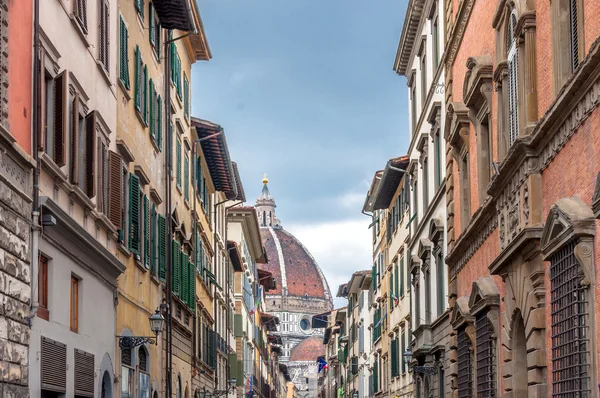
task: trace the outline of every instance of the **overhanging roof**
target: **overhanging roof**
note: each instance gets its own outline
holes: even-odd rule
[[[238,195],[237,200],[244,202],[246,201],[245,193],[243,187],[239,173],[237,163],[232,161],[233,172],[237,191]]]
[[[261,316],[261,320],[262,324],[266,327],[267,331],[276,331],[277,327],[279,323],[279,318],[271,314],[267,313],[262,313]]]
[[[267,337],[270,344],[281,345],[282,345],[282,339],[280,335],[270,334]]]
[[[401,36],[398,47],[394,64],[394,70],[400,75],[406,76],[409,65],[408,65],[417,37],[420,20],[425,6],[425,0],[410,0],[408,4]]]
[[[212,180],[216,190],[225,193],[227,199],[232,200],[238,199],[237,184],[235,180],[235,175],[229,153],[223,128],[219,125],[199,118],[192,117],[191,121],[192,125],[196,130],[198,138],[201,139],[215,134],[221,132],[219,135],[203,141],[201,143],[202,150],[206,160]]]
[[[326,328],[328,324],[328,318],[332,311],[328,311],[320,314],[313,315],[311,321],[311,326],[313,329]]]
[[[363,212],[373,212],[373,195],[377,190],[384,170],[380,170],[375,173],[373,178],[368,192],[363,206]]]
[[[257,269],[259,282],[264,288],[265,286],[265,292],[276,289],[276,282],[272,275],[272,273],[268,271],[261,269]]]
[[[229,254],[233,267],[236,272],[241,272],[243,271],[243,267],[241,258],[242,258],[239,248],[236,242],[229,240],[227,242],[227,247]]]
[[[346,287],[347,289],[347,284],[343,284],[339,285],[336,297],[347,297],[347,292]]]
[[[368,290],[370,285],[371,277],[371,270],[363,270],[361,271],[354,272],[350,280],[347,285],[347,290],[346,288],[348,294],[353,293],[357,293],[362,290]]]
[[[161,23],[161,27],[165,29],[178,30],[186,32],[191,32],[197,29],[193,12],[193,7],[192,0],[153,0],[153,5]]]
[[[401,181],[405,174],[405,172],[398,171],[397,169],[406,170],[409,162],[409,156],[402,156],[396,158],[390,159],[387,163],[385,168],[381,176],[381,180],[376,191],[372,196],[373,210],[388,209]]]

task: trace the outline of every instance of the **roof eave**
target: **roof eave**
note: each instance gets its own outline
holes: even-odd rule
[[[399,169],[406,170],[408,163],[408,157],[406,156],[396,161],[397,165],[393,166],[394,159],[390,159],[387,163],[378,185],[376,193],[372,195],[373,199],[373,210],[379,210],[386,209],[388,208],[395,193],[403,178],[405,173],[402,173],[394,169]],[[388,197],[383,197],[387,193]],[[399,172],[401,176],[397,176]],[[393,192],[390,196],[389,192]]]
[[[185,32],[195,31],[197,27],[192,8],[190,0],[154,0],[153,3],[154,8],[159,18],[161,26],[165,29],[178,30]]]
[[[410,60],[417,35],[417,31],[425,4],[425,0],[410,0],[407,8],[402,31],[396,55],[394,66],[396,73],[402,76],[406,76]]]

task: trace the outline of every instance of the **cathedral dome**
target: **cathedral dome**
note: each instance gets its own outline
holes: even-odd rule
[[[326,280],[320,268],[314,258],[302,243],[294,236],[283,228],[275,214],[275,201],[268,189],[268,180],[265,175],[261,195],[257,199],[256,206],[260,227],[261,236],[268,260],[268,264],[261,264],[260,267],[272,273],[276,281],[276,289],[269,290],[268,295],[292,296],[301,298],[318,299],[331,303],[331,294]]]
[[[302,341],[295,346],[291,351],[289,362],[303,362],[308,361],[312,362],[317,361],[318,357],[325,355],[325,347],[322,338],[318,337],[311,337]]]

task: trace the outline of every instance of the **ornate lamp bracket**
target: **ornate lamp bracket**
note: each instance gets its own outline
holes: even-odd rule
[[[119,346],[122,350],[126,349],[130,349],[146,344],[157,344],[157,337],[131,336],[117,336],[119,339]]]

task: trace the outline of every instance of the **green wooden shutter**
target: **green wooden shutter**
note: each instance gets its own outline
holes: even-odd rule
[[[189,299],[189,277],[190,279],[189,270],[189,258],[185,252],[181,252],[181,269],[182,273],[181,278],[181,293],[180,297],[188,307],[190,306]]]
[[[144,121],[148,126],[148,72],[147,65],[144,65],[143,74],[144,79],[143,82],[143,117]]]
[[[136,45],[135,52],[135,75],[134,98],[135,108],[139,111],[141,111],[141,90],[140,83],[141,85],[140,55],[139,46]]]
[[[400,297],[404,297],[404,284],[405,286],[404,275],[405,271],[404,270],[404,258],[403,256],[400,260],[400,276],[399,289],[399,293]]]
[[[166,281],[166,220],[163,215],[158,215],[158,248],[159,256],[158,254],[159,275],[159,279]]]
[[[129,179],[130,183],[129,192],[129,229],[130,227],[129,236],[129,248],[131,252],[140,255],[140,185],[138,176],[134,174],[130,174]]]
[[[187,77],[188,76],[184,76],[184,111],[185,117],[189,118],[189,83]]]
[[[189,157],[186,155],[184,158],[184,197],[186,202],[189,202]]]
[[[157,107],[156,111],[157,113],[157,138],[159,150],[160,151],[162,152],[162,116],[163,118],[162,111],[162,99],[160,95],[158,95],[157,102]]]
[[[180,296],[180,278],[181,280],[180,264],[181,256],[180,245],[177,241],[173,240],[172,243],[172,290],[175,295]]]
[[[135,6],[143,22],[144,18],[144,1],[146,0],[135,0]]]
[[[152,78],[151,80],[150,78],[149,83],[150,100],[148,105],[149,107],[149,122],[150,120],[149,128],[150,134],[153,139],[156,139],[156,130],[155,115],[156,117],[155,110],[155,95],[156,97],[154,85]]]
[[[395,269],[395,274],[394,272],[395,280],[394,279],[395,292],[396,296],[398,299],[399,300],[401,296],[399,289],[399,272],[398,265],[396,262]]]
[[[167,133],[167,139],[171,148],[169,149],[171,149],[167,155],[167,159],[169,168],[171,169],[172,167],[172,153],[174,149],[172,145],[173,133],[173,127],[172,123],[169,123]]]
[[[394,276],[393,274],[393,270],[392,270],[390,275],[389,282],[389,304],[390,312],[393,308],[393,298],[394,294],[393,287],[393,280]]]
[[[148,270],[150,267],[150,261],[151,257],[150,248],[150,209],[148,197],[144,194],[143,198],[144,230],[143,236],[144,246],[144,264]]]
[[[182,182],[182,177],[181,162],[182,164],[181,155],[181,142],[178,138],[176,141],[176,178],[177,188],[178,186],[181,190]]]
[[[156,44],[155,38],[156,34],[156,23],[154,15],[154,10],[153,3],[149,3],[149,38],[150,42],[154,47]]]
[[[152,274],[156,275],[157,271],[157,235],[156,231],[157,227],[157,214],[156,205],[152,204],[151,210],[150,231],[150,239],[151,253],[150,266]]]
[[[123,18],[124,17],[120,17],[120,78],[123,84],[128,91],[130,88],[130,83],[128,63],[128,29]]]
[[[195,266],[193,262],[194,261],[189,261],[188,268],[189,266],[190,296],[190,300],[189,305],[191,310],[195,313],[196,305],[196,296],[195,292],[196,288],[196,275]]]
[[[175,62],[175,58],[176,46],[174,42],[170,42],[170,53],[169,57],[170,57],[171,76],[171,80],[175,85],[175,75],[176,77],[175,71],[176,67]],[[169,31],[169,40],[173,39],[173,30]]]

